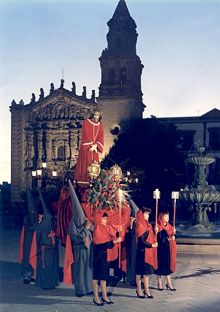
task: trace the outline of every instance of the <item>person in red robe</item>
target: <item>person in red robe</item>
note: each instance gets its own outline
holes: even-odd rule
[[[108,215],[105,211],[103,214],[96,217],[95,226],[93,233],[93,290],[94,296],[93,300],[94,304],[100,306],[104,304],[112,304],[113,302],[108,298],[107,294],[106,285],[106,281],[108,277],[109,272],[109,268],[107,258],[107,249],[113,248],[115,244],[121,242],[121,237],[116,238],[116,231],[108,222]],[[102,296],[101,301],[98,294],[98,282],[100,281]]]
[[[74,177],[79,186],[85,186],[89,184],[88,166],[94,161],[99,162],[99,153],[103,153],[104,143],[104,129],[102,123],[100,122],[101,118],[101,115],[99,111],[95,111],[88,119],[84,120],[82,127],[82,133],[81,144],[77,161],[75,175]]]
[[[158,223],[158,231],[157,235],[158,245],[158,254],[157,252],[158,266],[157,272],[158,280],[158,290],[163,290],[162,281],[161,275],[166,277],[166,288],[169,290],[174,291],[176,290],[172,285],[170,274],[176,271],[176,249],[175,230],[169,222],[169,212],[166,211],[159,214]]]
[[[152,226],[149,222],[149,216],[151,212],[151,209],[144,207],[136,213],[135,230],[137,243],[136,258],[135,270],[136,276],[136,283],[137,287],[136,291],[137,297],[143,299],[146,297],[152,300],[153,296],[150,294],[149,287],[149,276],[153,274],[155,269],[157,268],[156,249],[158,245],[156,241],[156,237],[153,230]],[[143,277],[144,289],[144,293],[142,292],[141,283]]]
[[[58,201],[56,204],[57,223],[56,228],[56,235],[60,240],[62,245],[65,246],[66,242],[67,234],[70,224],[72,217],[72,206],[70,194],[67,186],[63,186],[60,192],[60,196]]]

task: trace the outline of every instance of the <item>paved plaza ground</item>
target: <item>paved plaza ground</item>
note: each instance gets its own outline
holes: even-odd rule
[[[177,291],[173,292],[166,290],[159,292],[156,288],[156,276],[152,276],[150,284],[152,293],[155,299],[138,299],[135,293],[135,288],[120,281],[116,286],[108,289],[112,294],[112,301],[114,301],[114,305],[98,307],[92,303],[92,296],[85,296],[81,298],[75,297],[73,287],[67,286],[61,284],[57,289],[51,290],[42,290],[33,285],[27,285],[23,284],[20,274],[20,267],[17,261],[19,237],[20,233],[19,229],[9,229],[1,228],[1,235],[0,274],[1,272],[0,312],[70,312],[75,311],[79,312],[100,311],[127,311],[132,311],[137,312],[141,311],[180,312],[203,312],[207,311],[212,312],[220,312],[220,266],[207,264],[199,265],[195,263],[185,264],[178,260],[177,271],[173,276],[173,283]]]

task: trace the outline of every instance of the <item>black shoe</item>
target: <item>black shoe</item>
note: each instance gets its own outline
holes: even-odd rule
[[[30,284],[31,280],[30,278],[26,277],[25,277],[23,281],[24,284]]]
[[[177,289],[169,287],[167,283],[166,286],[167,290],[173,291],[177,291],[175,290]]]
[[[30,279],[30,283],[35,283],[36,281],[36,279],[32,277]]]
[[[97,306],[103,306],[105,304],[102,302],[100,303],[96,302],[94,298],[93,299],[93,303]]]
[[[159,290],[157,291],[163,291],[163,288],[159,288],[160,287],[156,288]]]
[[[78,297],[83,297],[85,295],[83,294],[79,294],[75,293],[75,296]]]
[[[136,291],[137,297],[143,299],[146,297],[143,295],[139,295],[137,291],[136,289]]]
[[[115,303],[110,300],[110,301],[105,300],[102,296],[101,300],[103,303],[104,304],[113,304]]]
[[[144,294],[147,298],[152,299],[153,299],[153,296],[151,295],[147,295],[147,294],[144,289]]]

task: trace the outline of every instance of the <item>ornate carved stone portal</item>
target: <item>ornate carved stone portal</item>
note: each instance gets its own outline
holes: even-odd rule
[[[47,172],[51,174],[52,170],[56,170],[59,176],[63,177],[66,171],[74,168],[78,154],[81,135],[81,129],[83,120],[88,117],[97,106],[94,95],[89,99],[85,97],[85,94],[78,96],[72,91],[63,88],[64,80],[59,89],[51,89],[49,95],[45,97],[41,95],[45,94],[41,87],[39,100],[37,101],[32,98],[30,103],[26,105],[22,103],[17,104],[14,100],[10,108],[12,122],[11,127],[12,153],[11,157],[12,161],[11,170],[12,178],[11,193],[12,205],[22,201],[22,193],[28,187],[32,188],[32,171],[42,167],[42,162],[47,162]]]

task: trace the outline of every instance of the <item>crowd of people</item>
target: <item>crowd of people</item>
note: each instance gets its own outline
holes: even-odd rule
[[[132,285],[136,285],[136,296],[141,299],[147,298],[153,299],[149,286],[149,279],[152,274],[157,274],[157,291],[163,291],[162,276],[166,278],[166,288],[171,291],[175,291],[171,281],[171,274],[175,272],[176,254],[175,229],[169,222],[169,212],[160,212],[157,224],[153,227],[149,221],[151,209],[143,207],[136,212],[135,216],[132,216],[132,207],[129,200],[125,200],[120,208],[99,210],[93,211],[90,203],[86,201],[80,202],[70,181],[70,186],[62,188],[58,202],[52,205],[48,202],[46,194],[40,191],[38,196],[32,191],[28,191],[28,210],[24,220],[24,225],[21,233],[19,259],[21,263],[22,273],[24,283],[35,282],[36,286],[46,289],[51,289],[57,287],[59,283],[59,244],[65,248],[65,257],[63,267],[63,283],[74,285],[75,295],[79,297],[94,293],[93,301],[95,305],[112,304],[112,300],[108,297],[106,284],[109,279],[109,269],[114,267],[115,275],[119,276],[119,271],[128,276],[128,280]],[[101,288],[102,297],[99,297],[99,284]],[[52,206],[57,208],[52,210]]]
[[[60,192],[58,201],[53,202],[46,192],[27,190],[27,213],[25,217],[20,239],[19,260],[24,283],[28,284],[35,282],[36,286],[46,289],[51,289],[57,287],[60,281],[59,266],[59,250],[64,247],[65,252],[62,283],[74,285],[75,295],[79,297],[93,293],[93,303],[98,306],[113,303],[107,292],[107,283],[109,279],[109,269],[114,270],[114,277],[119,279],[126,276],[129,283],[136,286],[136,296],[142,300],[146,298],[153,299],[149,286],[149,279],[152,274],[157,274],[157,291],[163,291],[162,275],[166,277],[166,288],[171,291],[175,291],[171,279],[171,273],[175,272],[176,254],[175,228],[169,222],[169,212],[165,211],[160,213],[153,227],[149,220],[151,209],[144,207],[138,209],[132,199],[123,195],[123,199],[119,195],[120,185],[116,182],[117,190],[113,187],[114,182],[108,179],[103,192],[101,184],[97,187],[104,197],[108,193],[110,198],[105,201],[100,195],[93,203],[89,199],[89,194],[86,190],[89,186],[88,167],[92,161],[99,161],[98,152],[102,152],[104,143],[103,129],[100,112],[96,111],[83,122],[81,146],[75,172],[74,187],[69,180],[69,185],[64,185]],[[99,294],[99,285],[101,289],[101,298]]]

